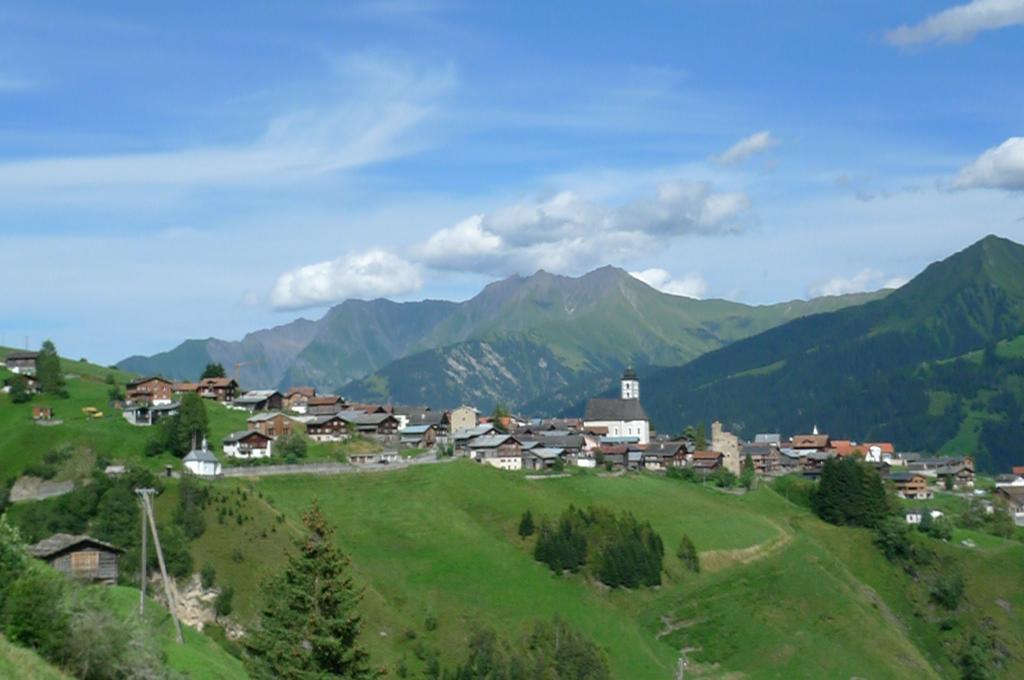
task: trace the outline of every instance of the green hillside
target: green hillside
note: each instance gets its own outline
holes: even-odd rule
[[[697,300],[661,293],[619,269],[604,267],[577,278],[539,272],[529,277],[516,276],[490,285],[472,299],[459,303],[428,300],[405,303],[349,300],[332,308],[317,322],[303,320],[247,335],[242,341],[190,340],[170,351],[149,357],[135,356],[120,362],[120,367],[140,373],[159,373],[180,379],[195,379],[208,361],[219,361],[230,369],[237,362],[244,364],[240,374],[244,385],[269,387],[311,384],[325,390],[341,389],[352,398],[423,402],[436,406],[471,402],[488,409],[498,397],[516,407],[528,404],[541,408],[570,402],[580,387],[592,388],[627,363],[642,365],[678,365],[723,345],[805,315],[846,307],[884,296],[885,292],[833,297],[754,307],[721,300]],[[497,368],[467,380],[466,371],[479,365]],[[553,370],[550,379],[536,375],[549,367]]]
[[[796,432],[808,430],[815,424],[837,437],[864,440],[892,440],[902,449],[976,453],[981,467],[998,471],[1023,462],[1017,444],[1024,435],[1021,422],[1024,394],[1020,376],[1024,368],[1019,338],[1024,332],[1024,246],[991,236],[929,268],[889,297],[857,307],[800,319],[705,355],[685,366],[657,371],[645,379],[645,405],[660,429],[671,430],[688,423],[718,419],[746,437],[758,432]]]
[[[955,646],[962,629],[941,632],[929,602],[900,568],[887,562],[864,531],[827,526],[766,488],[740,497],[653,475],[607,478],[584,472],[568,478],[536,481],[467,463],[454,463],[379,475],[331,478],[267,478],[254,486],[294,524],[314,497],[337,527],[339,544],[351,555],[358,584],[365,587],[363,640],[376,662],[416,669],[435,653],[448,668],[463,655],[468,633],[485,624],[511,635],[556,612],[607,650],[616,678],[664,678],[672,672],[680,649],[686,649],[694,676],[735,674],[752,677],[957,677],[947,649]],[[570,504],[627,508],[642,520],[649,520],[668,546],[665,585],[649,591],[609,591],[573,576],[556,577],[531,557],[530,545],[515,534],[520,514],[528,508],[537,516],[554,516]],[[991,621],[1012,653],[1008,676],[1024,671],[1024,590],[1019,569],[1005,566],[1024,558],[1024,544],[1002,541],[994,547],[973,552],[954,546],[942,549],[969,570],[971,607],[963,613],[963,621]],[[683,533],[690,535],[700,551],[704,569],[698,576],[684,572],[673,551]]]
[[[0,635],[0,678],[22,678],[36,680],[66,680],[67,676],[58,669],[49,664],[32,651],[12,644]]]

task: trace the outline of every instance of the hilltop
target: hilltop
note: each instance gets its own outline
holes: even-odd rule
[[[645,380],[645,404],[659,427],[669,430],[702,420],[720,419],[738,433],[807,431],[816,423],[837,437],[895,441],[906,450],[946,450],[977,454],[980,467],[997,471],[1018,463],[1024,393],[1018,378],[1024,368],[1024,246],[991,235],[960,252],[933,264],[893,294],[860,306],[798,319],[705,355],[684,366],[652,372]]]
[[[545,408],[570,402],[573,391],[595,388],[625,364],[676,366],[714,349],[801,316],[855,305],[885,296],[886,291],[754,307],[722,300],[698,300],[661,293],[618,268],[604,267],[575,278],[540,271],[529,277],[515,276],[491,284],[466,302],[428,301],[397,303],[386,300],[350,300],[333,307],[318,321],[301,320],[248,335],[240,341],[190,340],[170,351],[149,357],[133,356],[118,363],[123,370],[193,380],[211,360],[230,368],[237,362],[245,365],[242,377],[246,385],[267,387],[311,384],[327,391],[342,389],[348,398],[442,405],[469,402],[486,409],[499,400],[513,406]]]

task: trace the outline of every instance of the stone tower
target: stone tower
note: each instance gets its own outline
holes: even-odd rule
[[[737,475],[741,473],[741,464],[738,437],[723,430],[722,422],[716,421],[712,423],[712,433],[711,450],[718,452],[723,454],[723,463],[725,468]]]

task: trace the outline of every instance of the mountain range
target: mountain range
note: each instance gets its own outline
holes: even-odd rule
[[[547,410],[573,404],[581,393],[603,389],[628,362],[642,367],[681,365],[707,352],[806,315],[838,309],[885,297],[886,291],[753,306],[721,300],[698,300],[662,293],[620,269],[608,266],[574,278],[541,271],[527,277],[515,276],[487,285],[477,296],[460,303],[433,300],[399,303],[381,299],[371,301],[349,300],[329,309],[319,321],[303,319],[246,335],[241,341],[187,340],[170,351],[151,356],[131,356],[117,365],[126,371],[195,380],[208,362],[221,362],[229,371],[241,363],[241,381],[245,387],[283,387],[312,384],[322,391],[341,391],[347,398],[447,406],[468,402],[486,410],[499,401],[513,408]]]
[[[864,441],[891,440],[902,449],[976,454],[980,468],[999,471],[1024,462],[1020,447],[1024,434],[1024,245],[991,235],[964,250],[932,265],[892,294],[862,305],[798,319],[706,354],[685,365],[647,372],[641,396],[656,426],[666,431],[702,421],[721,420],[741,435],[750,436],[758,432],[802,433],[817,425],[835,437]]]

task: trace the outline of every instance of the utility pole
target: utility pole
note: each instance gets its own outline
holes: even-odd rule
[[[140,512],[141,526],[141,549],[140,582],[140,598],[139,613],[141,617],[144,613],[144,607],[147,583],[148,572],[147,551],[147,525],[146,527],[147,517],[144,510]],[[138,495],[139,490],[135,491]]]
[[[153,537],[162,578],[165,595],[174,625],[178,644],[183,644],[183,636],[180,622],[177,616],[177,603],[175,590],[168,577],[152,508],[152,497],[156,491],[151,488],[141,488],[134,490],[140,498],[145,516],[148,520]]]

